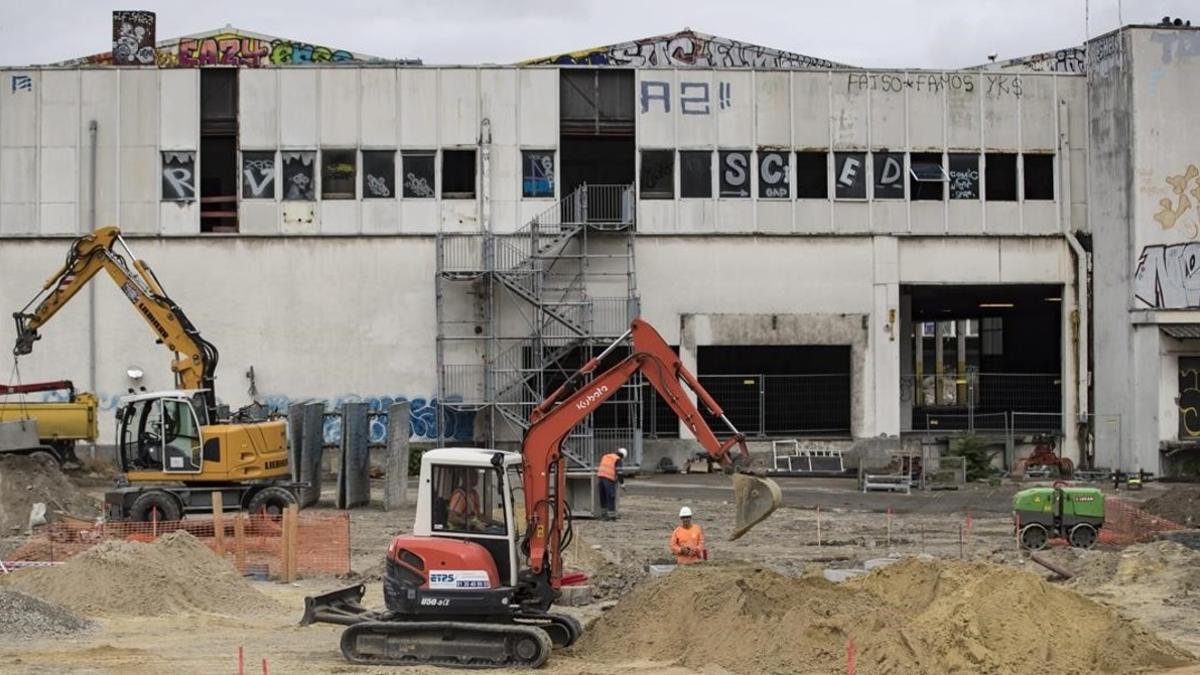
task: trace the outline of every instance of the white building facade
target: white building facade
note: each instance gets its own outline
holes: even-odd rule
[[[221,354],[218,396],[233,407],[256,401],[275,408],[303,399],[413,400],[414,438],[499,443],[516,439],[521,429],[486,411],[505,386],[494,372],[500,354],[522,349],[521,293],[491,294],[483,277],[447,267],[452,238],[524,236],[550,212],[562,216],[586,186],[616,186],[627,226],[532,258],[590,262],[571,290],[593,317],[597,298],[623,298],[615,323],[638,313],[657,327],[752,439],[800,438],[813,445],[873,451],[973,431],[990,436],[1007,464],[1041,436],[1052,437],[1067,457],[1099,465],[1160,470],[1167,442],[1176,443],[1175,369],[1190,367],[1187,338],[1161,338],[1160,325],[1193,322],[1191,306],[1133,307],[1145,282],[1136,251],[1122,250],[1106,229],[1124,228],[1139,249],[1185,244],[1164,233],[1191,232],[1184,214],[1173,229],[1132,215],[1171,198],[1165,172],[1187,178],[1189,141],[1155,131],[1181,122],[1158,103],[1191,66],[1191,47],[1172,48],[1172,61],[1159,63],[1160,34],[1191,44],[1191,30],[1125,29],[1125,85],[1097,85],[1094,74],[1036,64],[952,71],[870,71],[689,32],[509,66],[434,67],[394,62],[229,29],[157,44],[155,65],[118,65],[100,56],[64,65],[0,69],[0,305],[19,310],[61,262],[71,237],[114,223]],[[46,327],[34,353],[19,363],[23,381],[69,378],[97,392],[108,409],[129,386],[170,387],[167,359],[117,291],[99,282]],[[633,429],[651,464],[681,431],[643,390],[631,396],[638,410],[597,424]],[[1119,148],[1097,131],[1124,109],[1137,142]],[[1101,256],[1130,258],[1112,280],[1100,271]],[[1190,297],[1185,283],[1156,295],[1160,303]],[[1126,352],[1138,378],[1133,388],[1116,367]],[[554,323],[566,309],[537,305],[538,321]],[[1160,87],[1156,100],[1136,89],[1143,79]],[[537,350],[567,344],[550,330]]]

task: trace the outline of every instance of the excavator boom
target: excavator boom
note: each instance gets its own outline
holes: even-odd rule
[[[178,388],[204,390],[210,418],[214,420],[216,408],[213,387],[218,355],[217,349],[202,337],[181,309],[167,294],[148,265],[135,257],[116,227],[103,227],[74,241],[64,265],[46,281],[39,293],[19,312],[14,313],[17,336],[13,355],[22,356],[32,352],[34,342],[41,338],[37,331],[54,316],[101,270],[105,271],[122,291],[156,335],[157,340],[177,355],[171,364]]]
[[[529,523],[529,558],[531,571],[538,574],[548,567],[550,582],[556,586],[561,576],[560,531],[567,517],[565,502],[565,461],[561,446],[571,430],[638,373],[648,381],[694,436],[710,457],[736,472],[734,478],[737,518],[732,539],[737,539],[781,505],[781,491],[773,480],[744,473],[749,465],[749,454],[744,437],[728,419],[721,408],[653,327],[641,319],[635,319],[627,333],[586,364],[531,412],[531,427],[527,433],[522,447],[524,470],[526,512]],[[631,341],[633,353],[581,386],[576,385],[598,369],[602,361],[626,339]],[[707,408],[711,416],[723,421],[731,433],[730,439],[722,442],[711,429],[689,395],[689,391]]]

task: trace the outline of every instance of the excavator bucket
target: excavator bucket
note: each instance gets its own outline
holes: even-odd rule
[[[737,540],[757,524],[766,518],[782,504],[782,495],[779,487],[772,479],[744,473],[733,473],[736,510],[736,521],[731,540]]]

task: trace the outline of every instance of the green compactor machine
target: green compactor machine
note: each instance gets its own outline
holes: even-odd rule
[[[1063,538],[1073,547],[1088,549],[1096,545],[1105,517],[1105,497],[1097,488],[1056,486],[1025,489],[1014,495],[1013,502],[1014,521],[1022,548],[1029,550],[1042,550],[1051,538]]]

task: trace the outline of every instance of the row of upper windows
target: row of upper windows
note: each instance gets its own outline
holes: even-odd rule
[[[359,198],[358,187],[363,199],[392,199],[398,196],[408,199],[431,199],[439,194],[444,199],[474,199],[476,195],[476,151],[472,149],[441,149],[440,181],[437,162],[438,150],[406,150],[399,153],[399,164],[396,150],[329,149],[319,150],[243,150],[240,154],[240,188],[227,187],[228,199],[279,199],[291,201],[337,200]],[[192,151],[163,151],[161,170],[163,201],[190,201],[196,198],[196,153]],[[551,150],[524,150],[522,154],[522,196],[529,198],[552,198],[555,194],[555,152]]]
[[[729,150],[642,150],[638,193],[641,199],[675,199],[677,188],[681,198],[750,198],[753,191],[753,174],[757,175],[757,197],[764,199],[886,199],[922,201],[959,200],[1013,201],[1055,199],[1055,155],[1034,153],[956,153],[852,152],[808,152]]]

